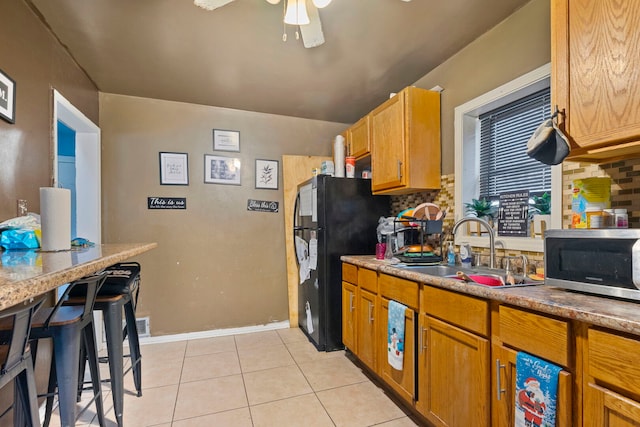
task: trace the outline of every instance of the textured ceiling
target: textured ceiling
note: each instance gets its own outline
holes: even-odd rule
[[[97,85],[99,91],[346,123],[351,123],[363,116],[394,92],[414,82],[525,4],[529,0],[415,0],[408,2],[397,0],[335,0],[320,12],[326,43],[306,50],[290,26],[287,30],[289,40],[283,43],[282,4],[273,6],[264,0],[237,0],[215,11],[207,11],[195,6],[191,0],[28,0]]]

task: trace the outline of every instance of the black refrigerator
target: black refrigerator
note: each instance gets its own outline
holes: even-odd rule
[[[377,240],[376,231],[379,218],[388,216],[390,209],[390,198],[386,196],[373,196],[371,192],[371,181],[367,179],[351,178],[338,178],[327,175],[319,175],[299,185],[294,212],[294,242],[298,268],[298,312],[299,326],[319,351],[331,351],[343,349],[342,338],[342,273],[340,256],[370,254],[374,257]]]

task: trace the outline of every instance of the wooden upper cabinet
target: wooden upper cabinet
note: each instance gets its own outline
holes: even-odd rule
[[[347,130],[348,155],[353,156],[358,160],[370,155],[370,125],[369,114],[359,120]]]
[[[375,109],[370,113],[372,178],[372,190],[374,194],[401,194],[440,188],[441,166],[440,117],[440,93],[413,87],[407,87]]]
[[[552,34],[552,106],[564,111],[564,130],[570,138],[573,146],[568,159],[595,162],[602,162],[640,156],[640,48],[640,34],[637,24],[640,20],[640,1],[590,0],[552,0],[551,16]]]

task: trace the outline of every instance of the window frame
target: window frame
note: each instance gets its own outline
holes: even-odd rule
[[[478,197],[479,192],[480,124],[478,117],[482,114],[526,96],[550,85],[551,64],[548,63],[505,84],[455,108],[454,113],[454,139],[455,161],[454,169],[455,205],[454,219],[458,221],[465,216],[464,203]],[[552,166],[551,176],[552,186],[552,197],[551,228],[562,228],[562,165]],[[544,252],[544,240],[539,238],[525,237],[510,237],[498,236],[496,231],[496,248],[540,252]],[[457,231],[455,238],[456,245],[463,241],[477,247],[489,247],[488,237],[469,236],[464,226]]]

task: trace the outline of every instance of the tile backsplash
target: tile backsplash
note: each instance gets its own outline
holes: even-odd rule
[[[640,228],[640,157],[601,165],[568,161],[563,163],[563,227],[568,228],[571,223],[571,210],[572,184],[573,180],[591,177],[608,177],[612,179],[611,192],[611,207],[627,209],[630,228]]]

